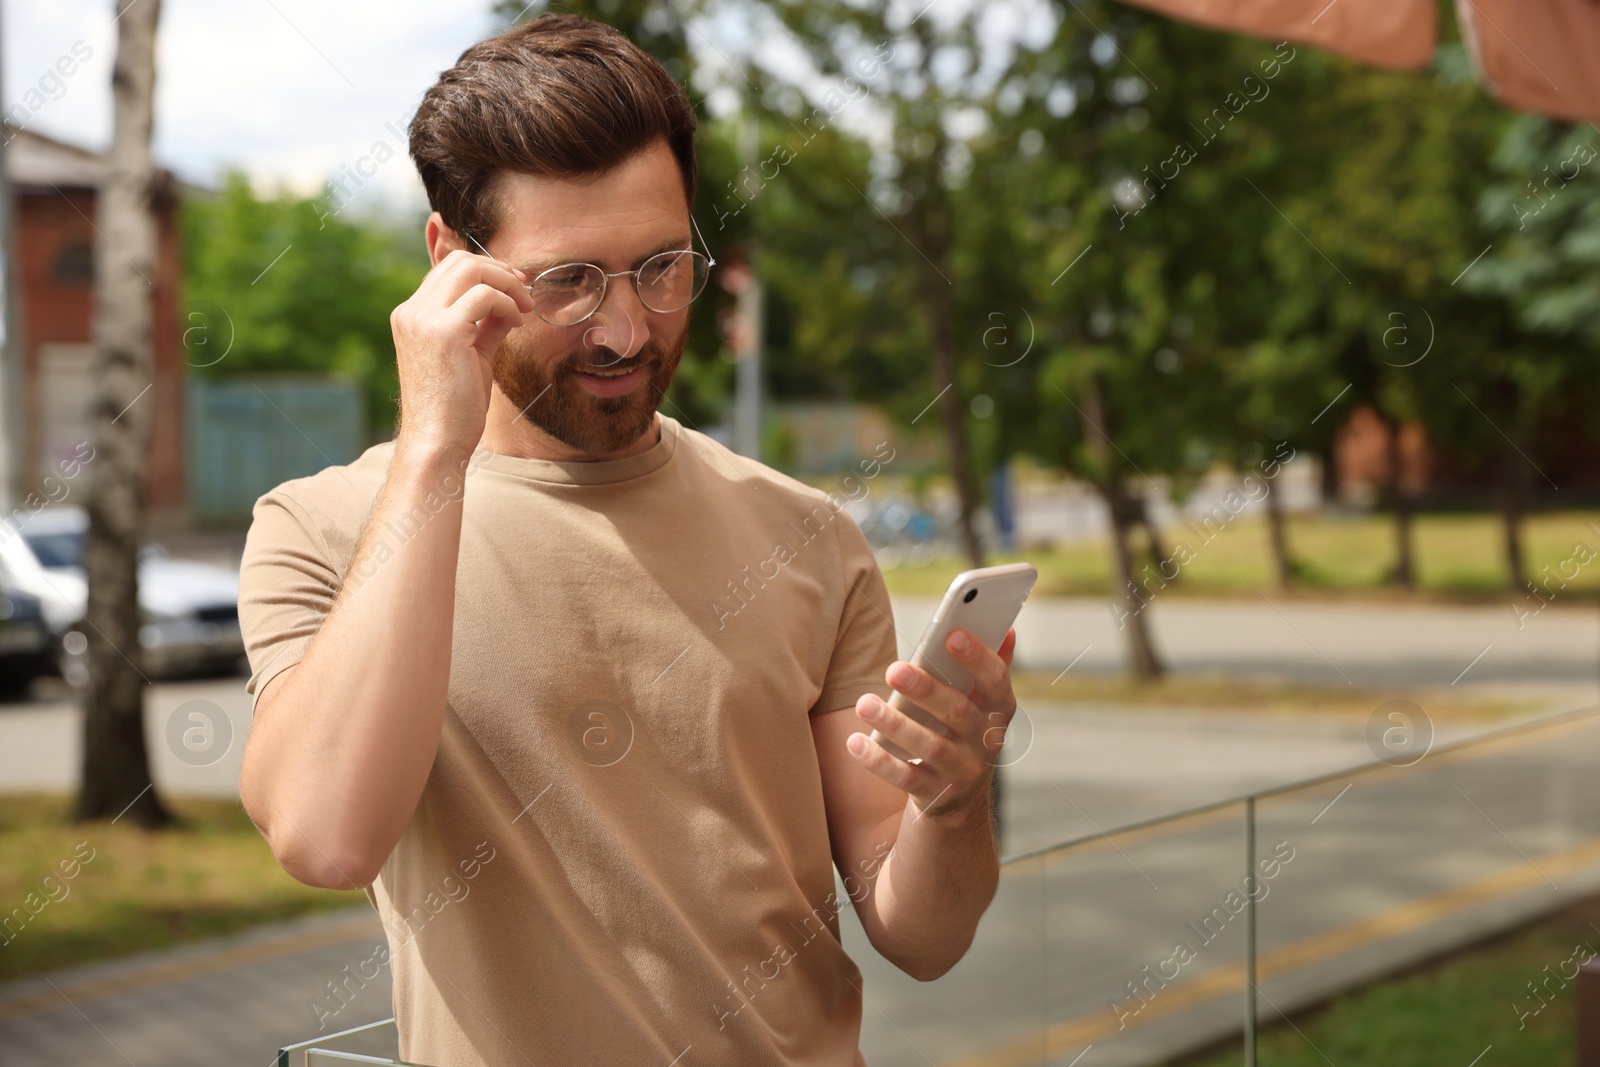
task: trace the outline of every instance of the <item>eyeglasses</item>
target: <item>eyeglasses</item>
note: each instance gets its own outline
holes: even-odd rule
[[[541,272],[526,287],[534,301],[534,309],[541,319],[554,326],[569,326],[583,322],[594,314],[603,302],[610,277],[630,276],[642,305],[651,311],[667,313],[683,310],[704,291],[714,259],[691,249],[665,251],[649,257],[635,270],[609,273],[592,263],[572,263],[555,266]],[[691,224],[702,246],[709,249],[691,215]],[[486,255],[490,255],[483,245],[469,234],[464,234]]]

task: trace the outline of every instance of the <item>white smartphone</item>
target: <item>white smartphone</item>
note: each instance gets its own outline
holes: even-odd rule
[[[945,642],[950,632],[958,628],[971,633],[990,650],[996,650],[1013,624],[1038,578],[1034,564],[1022,562],[965,571],[955,577],[922,635],[909,662],[969,696],[976,684],[971,674],[946,648]],[[886,703],[914,720],[947,736],[953,736],[935,716],[895,690]],[[913,756],[874,729],[869,736],[897,758],[911,760]]]

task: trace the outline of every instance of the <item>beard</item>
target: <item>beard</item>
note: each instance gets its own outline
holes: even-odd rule
[[[687,343],[688,322],[671,348],[661,346],[652,338],[635,356],[625,360],[605,346],[581,350],[558,362],[514,344],[509,335],[495,352],[492,362],[493,380],[527,420],[557,440],[584,453],[614,453],[634,443],[650,429],[659,404],[675,376]],[[646,379],[623,396],[597,397],[581,387],[573,372],[587,368],[635,367],[641,363],[647,364]]]

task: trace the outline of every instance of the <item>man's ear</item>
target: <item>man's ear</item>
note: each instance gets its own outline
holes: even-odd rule
[[[457,232],[444,223],[439,212],[435,211],[430,214],[425,226],[425,243],[429,253],[431,265],[437,265],[450,251],[459,248],[471,250],[465,239]]]

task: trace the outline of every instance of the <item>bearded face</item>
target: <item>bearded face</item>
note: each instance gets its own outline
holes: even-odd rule
[[[682,331],[668,348],[652,337],[631,357],[624,359],[608,347],[590,345],[588,330],[576,348],[558,356],[536,350],[538,343],[521,330],[512,331],[495,352],[492,364],[493,381],[528,421],[567,446],[584,452],[600,454],[618,451],[636,442],[650,428],[655,412],[674,378],[687,343],[688,317],[684,314]],[[623,379],[608,376],[633,371]]]

